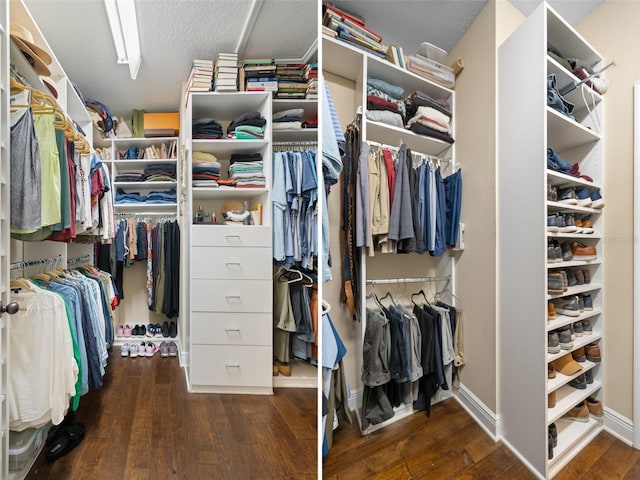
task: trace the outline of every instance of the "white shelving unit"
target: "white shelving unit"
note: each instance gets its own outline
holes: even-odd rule
[[[354,83],[357,103],[366,108],[367,78],[376,78],[403,87],[406,95],[418,90],[426,93],[435,98],[445,98],[451,102],[451,111],[455,112],[454,92],[433,82],[351,46],[324,35],[322,39],[323,70],[347,79]],[[362,282],[359,290],[363,292],[361,304],[356,307],[359,312],[365,312],[367,301],[364,297],[371,287],[367,287],[366,281],[394,277],[424,277],[428,276],[450,278],[452,291],[455,291],[455,257],[448,252],[441,257],[433,257],[411,253],[405,255],[377,254],[373,257],[368,257],[366,252],[362,252],[360,258]],[[454,168],[455,146],[441,140],[413,133],[412,131],[383,123],[369,120],[363,113],[361,134],[362,140],[397,147],[401,142],[414,152],[437,156],[449,160],[448,168]],[[394,409],[394,417],[377,425],[371,425],[365,430],[360,429],[362,434],[368,434],[394,423],[414,413],[413,406],[404,403]],[[366,326],[366,314],[362,313],[360,322],[356,323],[356,349],[351,353],[357,360],[357,371],[360,371],[363,355],[363,343]],[[449,391],[440,389],[432,399],[433,404],[450,397],[454,394],[450,383]],[[355,389],[359,390],[363,388],[360,378],[355,381]],[[452,131],[455,131],[455,113],[452,123]],[[361,403],[356,410],[360,418]],[[416,284],[417,291],[421,288],[422,284]],[[448,170],[443,167],[443,176]]]
[[[602,349],[603,327],[603,287],[605,261],[603,254],[603,210],[566,204],[546,200],[547,186],[598,189],[603,183],[603,125],[604,103],[601,96],[583,84],[564,98],[575,105],[573,120],[547,106],[547,74],[556,74],[558,90],[578,79],[547,54],[547,46],[552,45],[567,57],[581,58],[593,65],[602,66],[603,58],[547,4],[543,2],[499,49],[498,66],[500,88],[499,97],[498,215],[499,283],[499,411],[502,439],[539,478],[553,478],[603,427],[602,419],[592,417],[586,422],[571,421],[562,416],[590,395],[603,402],[603,364],[589,361],[580,363],[583,371],[567,377],[558,372],[555,379],[547,379],[547,363],[594,342]],[[547,244],[548,240],[575,241],[596,247],[598,259],[591,261],[547,262]],[[552,233],[546,231],[547,215],[555,212],[590,216],[594,227],[594,234]],[[572,347],[557,354],[547,354],[547,333],[583,320],[589,320],[593,329],[592,335],[575,336]],[[572,286],[559,296],[547,293],[547,273],[574,268],[589,269],[591,283]],[[547,321],[547,301],[559,302],[581,294],[590,294],[593,301],[593,310],[583,312],[577,317],[560,316]],[[547,147],[554,149],[569,164],[579,163],[580,172],[591,177],[594,182],[546,169]],[[592,371],[594,381],[584,389],[573,388],[568,382],[588,370]],[[552,459],[548,459],[548,425],[557,424],[558,440]],[[547,394],[556,394],[556,406],[547,408]]]
[[[272,394],[272,326],[273,296],[272,292],[271,215],[270,187],[271,183],[271,131],[272,101],[270,92],[249,92],[227,93],[189,93],[182,113],[181,142],[187,151],[185,168],[186,202],[183,220],[186,241],[189,248],[185,261],[189,264],[184,280],[188,293],[188,322],[184,344],[188,346],[186,355],[188,386],[192,392],[255,394]],[[263,173],[266,178],[266,188],[193,187],[191,176],[192,153],[201,150],[213,154],[221,164],[221,178],[226,178],[232,153],[260,153],[263,160]],[[264,140],[200,140],[191,138],[191,119],[203,117],[214,118],[222,124],[224,132],[231,121],[242,113],[258,111],[267,121]],[[207,212],[214,212],[221,223],[221,207],[230,200],[262,205],[262,225],[193,224],[194,215],[200,206]]]

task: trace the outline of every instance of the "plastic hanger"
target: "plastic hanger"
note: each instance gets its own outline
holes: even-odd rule
[[[278,278],[279,282],[286,278],[287,283],[292,283],[297,282],[303,280],[303,274],[299,270],[293,269],[282,268],[281,272]],[[292,278],[290,275],[292,274],[296,276]]]
[[[419,307],[413,300],[414,297],[417,296],[422,295],[424,298],[426,303],[430,308],[431,306],[431,305],[427,298],[427,297],[423,289],[420,290],[420,291],[411,295],[411,301],[415,306]]]
[[[22,278],[17,278],[19,279],[14,279],[10,280],[10,287],[15,288],[24,288],[25,290],[33,292],[34,291],[33,284],[26,279]]]

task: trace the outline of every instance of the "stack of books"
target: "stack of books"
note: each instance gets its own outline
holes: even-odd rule
[[[211,91],[213,78],[214,66],[213,61],[211,60],[194,59],[192,65],[190,74],[186,83],[186,92],[204,92]]]
[[[408,56],[406,60],[407,60],[406,68],[414,73],[441,85],[447,88],[453,88],[455,85],[455,74],[452,68],[423,56],[417,54]]]
[[[389,46],[382,44],[382,37],[378,34],[365,26],[365,20],[361,17],[338,8],[331,5],[323,5],[324,12],[323,17],[323,32],[334,37],[339,40],[354,46],[383,59],[387,57]]]
[[[213,90],[217,92],[224,91],[238,91],[238,57],[236,53],[219,53],[215,64],[214,73]]]
[[[308,82],[305,73],[306,64],[280,64],[276,66],[276,71],[278,90],[277,88],[276,98],[283,99],[305,99]]]
[[[276,66],[272,58],[258,58],[256,59],[247,59],[243,60],[240,72],[241,90],[250,91],[266,91],[274,93],[278,91],[278,80],[276,74]]]
[[[318,68],[317,63],[312,63],[305,66],[305,77],[307,81],[306,99],[311,100],[318,100]]]

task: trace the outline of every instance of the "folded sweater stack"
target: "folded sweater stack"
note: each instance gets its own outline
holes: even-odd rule
[[[248,140],[255,139],[263,139],[266,125],[266,121],[259,112],[247,112],[235,118],[229,125],[227,129],[227,137],[230,139]]]

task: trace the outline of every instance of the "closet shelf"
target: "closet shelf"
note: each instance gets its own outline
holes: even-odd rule
[[[553,58],[547,55],[547,74],[556,74],[556,83],[559,90],[570,84],[580,82],[579,78],[565,68]],[[563,96],[563,98],[574,105],[575,105],[574,114],[578,111],[586,110],[586,106],[582,97],[582,89],[584,89],[586,101],[591,100],[591,93],[592,91],[596,105],[602,101],[602,96],[594,90],[583,84],[567,94]]]
[[[561,469],[565,466],[563,456],[575,449],[580,450],[590,442],[599,432],[602,421],[590,416],[587,422],[579,422],[568,420],[560,419],[555,422],[558,432],[558,442],[554,450],[554,458],[549,461],[549,469],[550,479]]]
[[[322,38],[323,63],[322,67],[323,71],[327,71],[349,80],[355,81],[362,77],[363,61],[364,57],[369,55],[369,54],[348,44],[324,35]]]
[[[587,128],[582,125],[558,112],[550,107],[546,107],[547,119],[548,145],[556,150],[560,152],[583,145],[595,142],[602,139],[601,135]]]
[[[312,128],[304,128],[300,129],[295,129],[297,130],[289,129],[280,130],[274,129],[272,131],[272,137],[274,142],[283,141],[315,141],[318,137],[318,129]]]
[[[317,388],[318,376],[318,369],[307,362],[300,360],[295,360],[291,362],[292,375],[288,377],[280,375],[273,377],[273,384],[274,388]]]
[[[547,183],[554,186],[569,187],[571,186],[576,187],[581,187],[600,188],[600,186],[592,182],[587,181],[587,180],[551,170],[547,169]]]
[[[178,137],[130,137],[128,138],[120,138],[102,139],[103,141],[112,142],[117,149],[126,148],[133,146],[141,147],[145,147],[155,145],[157,146],[162,144],[178,140]]]
[[[562,387],[556,391],[556,406],[553,408],[548,408],[547,415],[547,425],[551,424],[559,419],[576,405],[600,389],[601,385],[599,381],[594,380],[593,384],[588,384],[586,389],[577,389],[567,386]]]
[[[268,192],[268,188],[237,188],[203,187],[192,187],[192,195],[194,199],[225,199],[223,198],[246,199],[255,198]]]
[[[200,151],[214,154],[217,157],[227,157],[234,153],[246,154],[247,153],[257,153],[263,151],[270,143],[266,140],[227,140],[223,139],[215,140],[204,140],[192,139],[192,151]]]
[[[400,142],[405,143],[410,150],[431,155],[440,155],[451,149],[452,145],[439,139],[417,134],[409,130],[366,119],[367,139],[391,146],[398,146]]]
[[[155,181],[157,182],[149,181],[142,181],[140,182],[113,182],[114,187],[131,188],[138,188],[146,190],[158,188],[169,188],[178,186],[176,181]]]
[[[135,211],[135,209],[156,210],[160,211],[165,210],[174,210],[172,214],[175,214],[175,210],[177,207],[177,203],[152,203],[138,202],[136,203],[118,203],[114,204],[115,210],[121,209],[125,209],[128,211]]]
[[[569,376],[564,375],[559,372],[556,373],[556,378],[552,379],[548,379],[547,384],[547,393],[554,391],[565,385],[572,380],[577,377],[599,364],[587,360],[584,362],[579,363],[583,370],[573,375]]]
[[[259,104],[265,105],[271,101],[271,92],[190,92],[192,107],[192,118],[196,118],[205,117],[219,119],[226,119],[230,120],[244,113],[260,110]]]
[[[110,162],[116,165],[123,166],[140,166],[144,167],[149,165],[166,164],[175,164],[177,161],[177,159],[119,159],[115,160],[101,160],[104,162]]]
[[[556,238],[569,239],[573,238],[578,239],[589,239],[600,240],[602,237],[602,235],[597,233],[592,234],[572,233],[567,233],[547,232],[547,238]]]
[[[591,311],[584,311],[580,316],[576,317],[572,317],[558,314],[556,319],[551,320],[547,322],[547,332],[557,329],[566,325],[570,324],[597,316],[601,314],[601,309],[595,308]]]
[[[560,211],[571,213],[572,212],[585,213],[600,214],[602,210],[585,207],[550,201],[547,201],[547,208],[549,212],[553,212]]]
[[[576,267],[583,267],[593,265],[600,265],[602,262],[600,258],[592,261],[582,260],[574,260],[562,262],[552,263],[547,263],[547,269],[549,270],[561,268]]]
[[[557,299],[565,297],[572,296],[582,293],[584,293],[601,289],[601,285],[593,283],[582,285],[577,286],[569,287],[567,291],[559,295],[553,295],[547,294],[547,300],[553,299]]]
[[[407,69],[402,68],[395,65],[390,62],[371,56],[367,57],[367,74],[369,78],[375,78],[387,81],[392,84],[403,86],[406,95],[418,90],[436,98],[448,98],[452,96],[453,90],[415,73]]]
[[[556,354],[551,354],[547,353],[547,357],[546,359],[547,363],[551,362],[581,347],[584,347],[585,345],[599,341],[602,337],[601,333],[597,332],[594,332],[590,335],[584,335],[577,337],[572,341],[573,345],[570,350],[561,350],[561,352]]]

